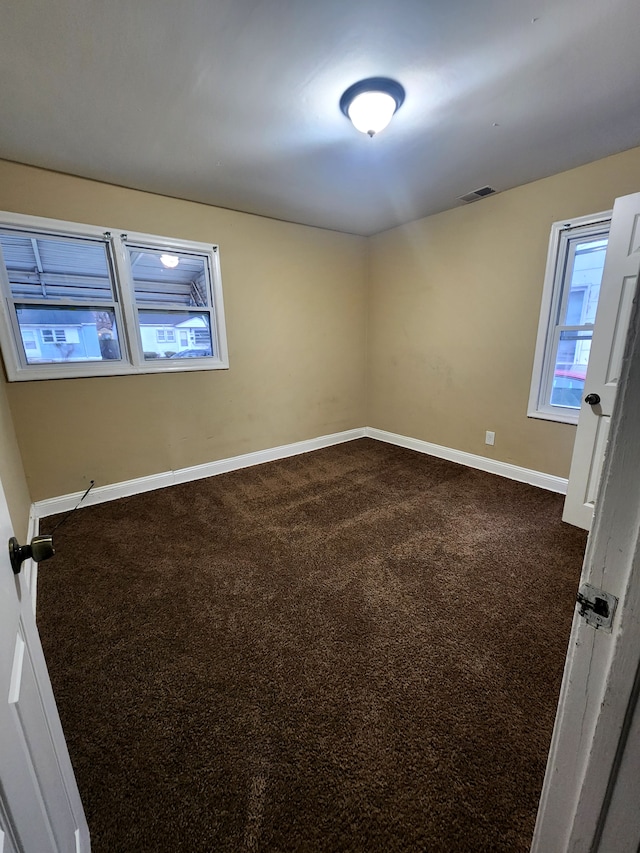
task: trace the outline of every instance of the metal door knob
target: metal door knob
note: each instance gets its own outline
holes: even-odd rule
[[[589,393],[585,398],[586,403],[592,406],[598,405],[602,401],[599,395],[595,393]]]
[[[31,543],[26,545],[20,545],[16,537],[9,538],[9,552],[10,560],[14,574],[20,574],[22,563],[27,559],[32,559],[36,562],[40,562],[48,559],[54,555],[55,551],[51,534],[42,534],[32,538]]]

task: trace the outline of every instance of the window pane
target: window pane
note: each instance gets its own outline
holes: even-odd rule
[[[209,312],[204,313],[186,312],[163,312],[140,310],[139,315],[140,331],[145,360],[164,358],[186,358],[209,357],[214,356]]]
[[[13,297],[17,299],[30,299],[63,301],[67,299],[92,301],[113,301],[113,296],[106,245],[98,240],[64,238],[8,232],[0,232],[0,241]]]
[[[208,265],[206,257],[193,254],[175,252],[171,250],[156,250],[140,247],[128,246],[129,257],[134,285],[135,299],[138,304],[151,303],[190,307],[209,307]]]
[[[580,409],[592,338],[592,330],[569,330],[561,332],[556,355],[550,404]]]
[[[28,364],[83,362],[121,359],[115,315],[113,311],[101,307],[81,308],[66,307],[56,308],[16,305],[16,312],[20,330],[24,354]]]
[[[565,315],[560,321],[562,325],[576,325],[593,324],[595,319],[606,252],[607,239],[576,242],[572,269],[567,271],[567,275],[565,279],[569,284],[570,289],[566,302]]]

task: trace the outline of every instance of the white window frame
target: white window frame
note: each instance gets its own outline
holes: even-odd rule
[[[99,239],[106,244],[115,301],[104,305],[115,312],[121,358],[64,363],[27,364],[14,303],[23,304],[29,300],[13,299],[0,247],[0,344],[9,381],[21,381],[138,374],[224,369],[229,367],[219,253],[216,245],[111,228],[0,211],[0,227],[22,231],[34,231],[49,236],[56,236]],[[212,344],[215,355],[183,359],[161,359],[145,360],[127,248],[128,245],[138,245],[173,253],[191,253],[206,257],[209,269],[209,305],[201,311],[210,315]],[[77,307],[71,299],[50,300],[47,304],[53,307]],[[164,306],[161,310],[166,313],[172,313],[172,307]],[[84,299],[80,304],[87,307]]]
[[[555,341],[557,324],[555,320],[559,315],[562,300],[568,299],[568,289],[565,285],[566,263],[570,245],[569,241],[579,235],[581,239],[587,239],[609,229],[612,214],[611,210],[585,216],[554,222],[551,228],[537,338],[527,415],[534,418],[566,423],[577,424],[580,410],[548,403],[555,364]]]

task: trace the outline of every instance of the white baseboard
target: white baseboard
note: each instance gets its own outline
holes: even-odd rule
[[[173,485],[189,482],[351,441],[360,438],[367,437],[440,458],[566,495],[567,483],[566,479],[386,431],[368,427],[363,427],[202,464],[172,471],[142,477],[122,482],[93,488],[85,500],[83,506],[94,505]],[[42,518],[74,509],[84,492],[77,492],[32,503],[27,534],[27,543],[39,532],[39,522]],[[36,606],[38,564],[30,560],[25,562],[25,572],[35,614]]]
[[[150,475],[118,483],[94,487],[83,502],[82,506],[89,506],[173,485],[180,484],[304,453],[361,438],[365,436],[365,428],[358,428],[302,441],[172,471]],[[32,511],[38,519],[73,509],[82,496],[83,491],[35,502],[32,507]]]
[[[202,464],[93,488],[82,505],[89,506],[169,486],[188,482],[300,454],[365,437],[371,438],[434,456],[566,495],[567,483],[566,479],[401,435],[369,427],[363,427]],[[83,491],[35,502],[32,506],[30,522],[30,536],[37,534],[39,519],[55,514],[70,511],[82,497]],[[38,570],[34,563],[32,570],[33,577]]]
[[[514,480],[530,484],[544,489],[566,495],[568,481],[567,479],[529,469],[477,455],[374,428],[366,427],[365,436],[378,440],[434,456]]]

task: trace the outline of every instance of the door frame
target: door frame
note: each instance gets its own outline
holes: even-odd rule
[[[611,634],[592,628],[575,612],[548,763],[530,853],[596,853],[598,846],[640,688],[640,572],[632,569],[640,564],[640,446],[637,425],[640,421],[640,310],[637,287],[628,331],[622,370],[612,416],[611,431],[599,488],[593,527],[588,540],[581,580],[619,597]],[[640,823],[640,813],[630,813],[618,818],[628,823]]]

